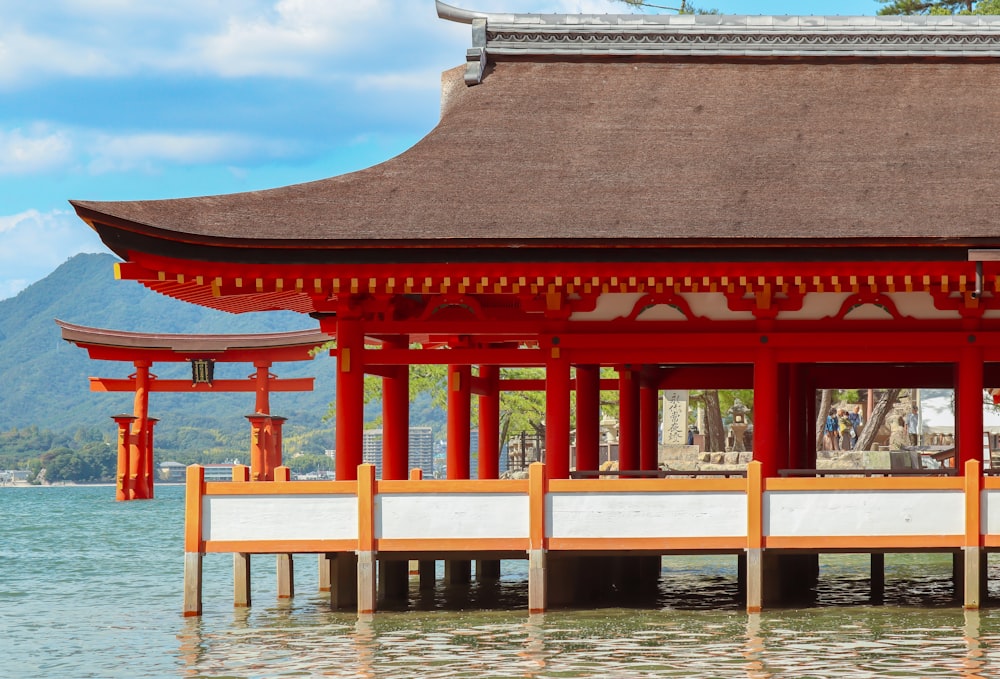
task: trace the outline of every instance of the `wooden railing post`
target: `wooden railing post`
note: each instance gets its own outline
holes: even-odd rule
[[[760,612],[762,607],[763,589],[763,490],[762,464],[760,461],[754,460],[747,464],[746,490],[747,496],[746,598],[746,610],[750,613]]]
[[[376,608],[376,572],[374,542],[375,465],[365,463],[359,465],[357,469],[359,530],[358,534],[357,593],[357,613],[373,613]]]
[[[534,463],[529,466],[529,547],[528,551],[529,563],[529,613],[540,613],[546,610],[545,518],[546,469],[544,463]]]
[[[980,471],[981,463],[976,459],[966,460],[964,469],[965,513],[965,536],[963,548],[964,558],[964,609],[979,609],[981,602],[982,584],[981,580],[982,572],[980,565],[982,557],[982,525],[981,521],[982,511],[982,477]]]
[[[203,532],[204,467],[197,465],[187,467],[185,507],[185,548],[183,613],[185,617],[200,616],[202,612],[202,564],[204,551]]]

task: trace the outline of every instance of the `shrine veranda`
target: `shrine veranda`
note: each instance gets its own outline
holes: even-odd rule
[[[446,560],[449,581],[495,575],[499,558],[529,560],[529,609],[586,604],[595,569],[641,587],[658,578],[660,555],[672,552],[739,554],[748,611],[793,598],[815,581],[820,551],[871,552],[874,588],[882,554],[893,551],[945,551],[955,554],[956,585],[967,608],[981,605],[987,553],[1000,546],[1000,482],[982,470],[983,389],[1000,383],[1000,193],[993,190],[1000,161],[1000,17],[811,17],[486,14],[437,4],[441,18],[471,24],[472,40],[464,66],[444,73],[441,123],[411,150],[372,168],[311,183],[233,195],[130,202],[71,201],[79,215],[121,259],[117,276],[181,300],[229,312],[292,310],[315,317],[319,333],[336,339],[336,481],[294,482],[272,456],[269,474],[238,467],[234,483],[206,482],[199,466],[188,469],[184,614],[201,613],[201,559],[206,552],[233,552],[237,605],[249,605],[250,555],[279,553],[279,592],[292,596],[292,554],[317,554],[332,605],[373,612],[381,599],[406,596],[408,560],[421,561],[421,579],[433,576],[432,560]],[[778,474],[816,468],[817,388],[953,387],[956,395],[956,475],[827,478]],[[753,461],[739,477],[626,477],[657,470],[657,395],[661,389],[753,388]],[[408,470],[408,367],[422,363],[448,366],[447,480],[422,479]],[[528,387],[545,389],[545,460],[524,480],[499,480],[499,393]],[[570,478],[597,469],[601,388],[620,393],[619,478]],[[382,479],[362,459],[364,375],[383,378]],[[501,367],[544,367],[543,385],[501,379]],[[470,481],[470,419],[478,407],[478,478]],[[618,379],[601,383],[600,367],[615,367]]]

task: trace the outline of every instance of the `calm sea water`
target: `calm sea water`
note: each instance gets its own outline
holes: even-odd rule
[[[505,561],[503,581],[495,587],[437,591],[421,599],[415,591],[409,610],[363,616],[329,611],[328,597],[318,593],[315,556],[296,560],[296,598],[288,603],[276,600],[273,556],[254,560],[253,608],[239,611],[232,609],[231,555],[209,555],[205,560],[204,616],[199,619],[181,617],[183,488],[162,486],[150,502],[114,503],[111,487],[0,488],[0,677],[445,677],[948,677],[1000,677],[1000,609],[966,613],[950,599],[950,562],[944,557],[889,555],[886,561],[886,606],[867,606],[867,559],[854,556],[823,557],[817,607],[746,615],[737,601],[734,558],[683,558],[665,560],[659,598],[644,608],[615,608],[527,615],[525,570]],[[1000,581],[1000,564],[991,564],[991,580]]]

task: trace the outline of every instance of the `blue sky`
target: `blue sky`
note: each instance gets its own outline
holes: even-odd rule
[[[463,63],[471,28],[437,19],[433,0],[176,0],[156,3],[132,0],[0,0],[0,171],[0,300],[14,295],[78,252],[106,252],[91,230],[71,212],[67,199],[125,200],[217,194],[274,187],[336,175],[372,165],[406,150],[433,127],[438,117],[440,72]],[[696,5],[732,14],[874,14],[880,6],[876,0],[793,2],[778,0],[707,0]],[[451,4],[484,11],[626,13],[635,10],[611,0],[453,0]],[[669,7],[673,0],[650,0]]]

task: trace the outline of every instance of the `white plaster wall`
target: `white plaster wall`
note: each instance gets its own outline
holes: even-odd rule
[[[982,507],[981,512],[981,533],[986,534],[995,535],[1000,533],[1000,490],[983,490],[981,496]]]
[[[801,309],[794,311],[780,311],[777,318],[781,320],[814,320],[829,317],[836,314],[850,293],[825,293],[811,292],[804,296]]]
[[[942,491],[770,491],[765,493],[763,508],[764,535],[797,537],[814,536],[857,536],[952,535],[964,533],[964,493],[957,490]]]
[[[285,540],[358,539],[358,521],[357,498],[352,495],[299,495],[293,496],[250,495],[207,497],[203,501],[203,540]]]
[[[751,320],[755,317],[751,311],[730,311],[728,304],[728,300],[724,293],[685,293],[680,295],[688,304],[693,315],[716,320]]]
[[[594,310],[587,312],[575,312],[570,317],[570,321],[596,321],[611,320],[628,316],[640,298],[644,297],[644,293],[606,293],[599,296]]]
[[[610,538],[729,537],[746,535],[747,524],[746,495],[741,492],[601,493],[551,493],[546,496],[546,535],[553,538]]]
[[[941,310],[936,309],[930,293],[922,292],[905,292],[889,293],[885,295],[892,300],[901,315],[924,319],[956,319],[961,317],[957,311]]]
[[[374,536],[378,539],[458,539],[481,538],[527,538],[529,533],[529,501],[527,495],[503,493],[488,493],[437,495],[417,493],[413,494],[389,494],[376,496]]]

